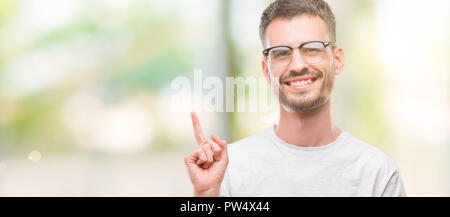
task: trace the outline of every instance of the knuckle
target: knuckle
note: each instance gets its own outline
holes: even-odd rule
[[[202,146],[203,151],[207,152],[210,148],[209,144],[206,144]]]
[[[214,146],[217,151],[221,151],[223,149],[218,145],[217,144]]]
[[[205,152],[202,156],[203,161],[207,161],[208,159],[207,155]]]
[[[204,151],[203,146],[199,147],[198,147],[196,151],[200,154],[201,153]]]

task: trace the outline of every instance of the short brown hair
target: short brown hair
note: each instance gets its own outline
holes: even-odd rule
[[[282,18],[289,19],[303,14],[307,14],[319,17],[326,22],[330,35],[332,41],[335,41],[336,37],[336,24],[334,15],[329,6],[325,1],[321,0],[277,0],[270,4],[265,10],[262,15],[259,30],[260,37],[264,47],[265,45],[265,36],[266,30],[271,21],[277,18]]]

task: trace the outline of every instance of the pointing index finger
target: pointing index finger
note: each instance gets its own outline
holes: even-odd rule
[[[191,112],[191,117],[194,129],[194,131],[197,142],[198,145],[202,145],[206,140],[206,139],[201,128],[199,120],[195,112]]]

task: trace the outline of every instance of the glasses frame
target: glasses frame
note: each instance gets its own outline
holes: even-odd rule
[[[312,43],[322,43],[325,49],[332,44],[336,43],[335,42],[319,41],[310,41],[303,43],[298,46],[294,47],[289,46],[285,45],[276,46],[268,48],[264,50],[263,49],[263,54],[265,58],[268,58],[268,55],[271,50],[275,48],[283,47],[288,48],[292,51],[296,48],[300,48],[298,49],[301,50],[301,48],[307,44]]]

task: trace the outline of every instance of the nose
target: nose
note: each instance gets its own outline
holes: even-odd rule
[[[304,61],[302,57],[299,49],[294,49],[292,54],[292,58],[290,66],[290,70],[293,71],[300,71],[309,66],[304,62]]]

